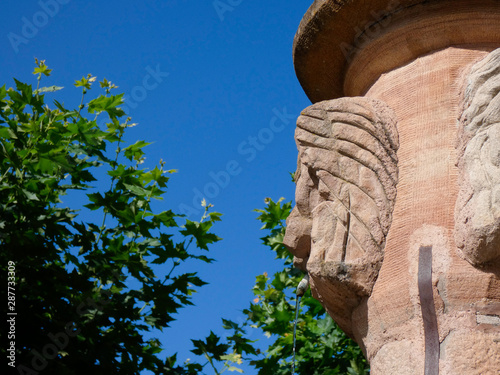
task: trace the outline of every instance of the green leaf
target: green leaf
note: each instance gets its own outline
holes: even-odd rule
[[[14,131],[11,128],[3,126],[0,126],[0,138],[7,139],[16,139],[18,138]]]
[[[37,66],[34,70],[33,73],[34,75],[39,74],[41,75],[42,74],[46,76],[50,76],[52,69],[48,69],[48,68],[45,64],[45,60],[38,61],[38,59],[35,59]]]
[[[6,85],[4,83],[4,85],[0,87],[0,101],[4,99],[7,95]]]
[[[117,106],[123,104],[123,93],[118,95],[106,97],[107,96],[101,96],[89,102],[88,109],[89,113],[103,112],[104,111],[108,113],[110,117],[121,117],[126,114]]]
[[[16,89],[22,94],[20,95],[15,95],[15,93],[10,91],[8,92],[11,97],[14,101],[19,102],[23,104],[31,104],[33,101],[33,93],[32,86],[21,82],[16,79],[14,79],[14,80],[16,84]]]
[[[123,183],[124,187],[129,190],[134,194],[140,197],[148,196],[150,194],[150,190],[148,189],[146,189],[140,186]]]
[[[36,194],[25,189],[22,190],[24,194],[29,200],[33,200],[38,201],[40,200]]]
[[[55,86],[49,86],[51,87],[45,87],[39,88],[39,89],[34,91],[35,93],[52,92],[58,91],[63,89],[65,87]]]
[[[68,114],[66,113],[70,113],[71,112],[63,107],[65,106],[56,100],[54,100],[54,103],[58,109],[62,112]],[[76,115],[76,112],[75,113]]]
[[[190,351],[195,354],[200,355],[207,354],[211,355],[215,360],[221,360],[221,356],[223,356],[229,348],[230,346],[226,344],[219,344],[220,337],[216,335],[210,330],[210,335],[206,337],[205,341],[199,340],[191,340],[196,348]]]
[[[126,157],[130,160],[140,161],[144,153],[142,150],[142,148],[151,144],[141,140],[123,149],[125,157]]]
[[[208,250],[208,245],[219,241],[222,239],[214,234],[208,232],[212,225],[210,221],[200,223],[186,220],[185,229],[180,231],[180,233],[186,236],[192,235],[196,240],[197,246],[201,249]]]
[[[74,84],[75,87],[82,87],[86,89],[90,89],[91,88],[91,84],[87,78],[83,77],[82,78],[81,80],[76,80]]]
[[[170,210],[167,211],[164,211],[159,214],[154,215],[153,220],[153,222],[157,224],[157,226],[160,222],[162,224],[166,227],[176,227],[177,225],[176,221],[175,220],[176,214],[174,213]]]
[[[35,166],[36,170],[38,170],[42,173],[47,174],[53,174],[56,166],[53,163],[51,159],[41,156],[40,156]]]

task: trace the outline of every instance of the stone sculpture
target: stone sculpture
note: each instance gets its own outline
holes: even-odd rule
[[[497,49],[481,61],[474,65],[467,79],[467,86],[465,90],[465,96],[464,111],[460,120],[459,160],[458,165],[460,174],[459,181],[460,188],[456,208],[455,241],[463,257],[472,264],[478,266],[485,266],[488,262],[500,263],[500,50]]]
[[[500,2],[496,0],[316,0],[305,15],[294,40],[294,62],[298,78],[313,104],[303,111],[297,122],[296,138],[299,154],[296,178],[296,206],[289,217],[284,242],[295,255],[295,264],[309,274],[313,294],[348,335],[359,343],[370,363],[372,375],[500,374]]]
[[[344,320],[349,321],[353,310],[359,303],[361,298],[370,294],[382,262],[386,236],[389,229],[395,200],[398,174],[397,163],[398,136],[393,112],[381,101],[358,97],[319,102],[303,111],[297,122],[296,138],[299,151],[299,163],[295,178],[297,182],[297,205],[291,213],[285,241],[291,248],[296,249],[296,264],[305,265],[312,278],[311,282],[317,290],[330,289],[344,304],[328,306],[327,301],[323,301],[329,311],[336,316],[338,323],[347,328],[349,324],[343,324]]]

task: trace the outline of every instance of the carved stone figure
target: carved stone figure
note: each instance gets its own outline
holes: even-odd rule
[[[318,291],[323,289],[332,290],[336,297],[333,305],[323,301],[328,310],[345,330],[349,329],[352,311],[360,303],[361,297],[370,295],[383,259],[385,241],[390,225],[396,194],[396,186],[398,177],[397,160],[398,139],[394,114],[385,104],[377,100],[358,97],[319,102],[303,111],[297,122],[296,138],[299,151],[299,163],[295,178],[297,182],[297,205],[291,213],[285,241],[291,247],[296,249],[296,264],[307,265],[307,270],[312,277],[311,282]],[[337,304],[336,299],[341,299],[344,304]]]
[[[473,66],[467,80],[467,86],[465,90],[465,108],[460,120],[459,167],[460,176],[459,181],[460,189],[456,205],[455,242],[465,259],[475,266],[485,266],[489,263],[500,263],[500,50],[495,50],[484,59]],[[496,264],[496,268],[500,269],[500,264]]]
[[[297,122],[296,140],[299,153],[296,177],[296,206],[289,217],[284,242],[295,255],[295,264],[310,275],[312,292],[343,330],[359,343],[370,363],[372,375],[500,374],[500,48],[500,2],[496,0],[378,0],[366,1],[316,0],[305,15],[294,40],[294,62],[298,78],[313,104],[303,111]]]

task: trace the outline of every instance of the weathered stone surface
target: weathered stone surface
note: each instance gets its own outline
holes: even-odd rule
[[[498,334],[481,332],[473,329],[458,329],[446,337],[441,345],[442,359],[440,370],[441,374],[488,375],[498,375],[500,372],[500,340]]]
[[[304,90],[313,103],[345,96],[356,96],[363,95],[372,83],[383,74],[410,62],[415,58],[450,46],[467,45],[477,46],[497,43],[500,38],[500,3],[495,0],[315,0],[301,22],[294,40],[294,63],[297,76]],[[365,56],[357,57],[368,53],[372,58]]]
[[[310,280],[313,292],[343,329],[359,343],[371,364],[373,375],[423,375],[427,357],[424,324],[418,281],[420,247],[432,247],[432,290],[439,342],[439,374],[500,374],[500,265],[497,246],[486,246],[495,242],[497,211],[497,191],[499,150],[497,124],[500,105],[494,82],[499,62],[493,51],[500,46],[500,2],[496,0],[455,0],[400,1],[398,6],[386,12],[387,0],[360,1],[317,0],[305,18],[296,37],[294,57],[298,78],[312,102],[345,96],[375,99],[386,104],[395,114],[399,144],[397,153],[398,183],[390,227],[387,233],[375,225],[373,239],[381,234],[386,236],[382,263],[371,291],[358,287],[364,284],[338,266],[340,227],[347,219],[345,206],[353,197],[337,190],[343,205],[324,200],[321,194],[319,172],[311,173],[297,192],[297,205],[290,222],[289,245],[297,250],[297,264],[315,274]],[[312,153],[311,164],[337,172],[349,165],[319,152]],[[354,46],[352,54],[344,55],[339,47],[343,42]],[[316,253],[326,255],[323,263],[314,261]],[[315,242],[328,251],[313,251]],[[362,145],[367,138],[355,138]],[[311,138],[319,142],[321,134]]]
[[[373,374],[392,374],[398,363],[393,359],[401,355],[380,350],[388,343],[408,341],[412,342],[411,356],[415,375],[422,375],[425,357],[424,333],[418,287],[418,251],[421,246],[433,246],[432,275],[434,295],[441,347],[448,336],[461,329],[473,332],[478,326],[475,309],[480,309],[482,315],[500,316],[500,308],[493,303],[500,301],[500,271],[492,269],[488,272],[475,267],[460,257],[454,240],[455,224],[455,210],[459,189],[459,171],[457,165],[457,120],[462,114],[462,96],[470,67],[489,54],[482,48],[452,47],[419,57],[412,62],[384,74],[371,87],[365,96],[385,101],[397,115],[400,146],[398,151],[399,183],[392,224],[386,241],[384,261],[370,297],[353,312],[353,327],[355,339],[365,347],[368,360],[378,363]],[[481,335],[472,335],[469,342],[463,341],[449,347],[446,358],[457,358],[464,352],[480,361],[481,352],[470,353],[470,347],[484,345],[475,342]],[[440,363],[441,374],[462,374],[453,370],[453,363],[441,356]],[[499,340],[500,327],[491,325],[489,333]],[[483,301],[493,306],[486,312],[480,307]],[[490,353],[497,346],[482,349]]]
[[[359,304],[361,297],[370,295],[383,259],[385,240],[390,227],[398,177],[397,158],[396,152],[399,144],[394,114],[388,106],[377,100],[362,98],[345,98],[318,103],[304,110],[297,122],[296,139],[299,151],[296,197],[297,206],[290,215],[284,242],[296,256],[296,264],[309,272],[314,292],[342,327],[349,332],[352,309]],[[340,299],[344,302],[341,306],[336,302]]]
[[[395,341],[389,342],[382,347],[371,362],[371,372],[373,373],[401,375],[415,375],[415,370],[420,365],[417,360],[416,356],[414,354],[414,341],[406,340],[402,340],[400,341]]]
[[[460,172],[459,184],[460,188],[456,206],[455,219],[455,241],[463,257],[476,266],[484,265],[489,262],[500,262],[500,48],[473,66],[467,80],[464,110],[460,120],[459,137],[459,160],[458,164]]]

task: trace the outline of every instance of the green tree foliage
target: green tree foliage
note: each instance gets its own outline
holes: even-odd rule
[[[266,273],[257,276],[253,291],[255,298],[248,309],[243,310],[245,320],[241,325],[223,318],[223,327],[229,331],[224,344],[220,344],[221,339],[212,333],[204,340],[192,340],[195,347],[192,353],[205,355],[214,372],[218,374],[217,366],[234,371],[238,370],[238,365],[244,360],[256,369],[259,375],[275,374],[280,375],[291,374],[293,351],[293,325],[297,300],[295,294],[296,288],[304,275],[293,266],[293,257],[283,244],[285,229],[285,221],[291,210],[291,203],[282,203],[283,198],[275,202],[268,198],[264,209],[255,210],[260,214],[257,219],[263,223],[262,229],[268,232],[261,240],[275,253],[277,258],[283,265],[283,270],[271,277]],[[326,312],[317,300],[312,297],[310,290],[301,299],[298,319],[296,346],[296,374],[311,375],[359,375],[369,373],[369,367],[358,345],[346,336]],[[274,340],[264,352],[260,350],[257,342],[249,339],[251,330],[256,330]]]
[[[15,88],[0,87],[0,271],[9,278],[6,300],[16,323],[14,331],[4,332],[4,324],[0,337],[8,338],[0,348],[3,359],[13,354],[9,342],[14,341],[15,374],[36,374],[43,371],[49,374],[138,374],[147,369],[156,374],[191,375],[206,373],[242,372],[240,366],[244,360],[255,368],[258,374],[290,374],[293,345],[293,325],[296,304],[295,289],[303,275],[293,267],[292,258],[282,243],[286,220],[292,204],[267,199],[265,208],[258,211],[263,230],[269,231],[262,239],[283,264],[283,270],[271,277],[266,274],[257,276],[253,291],[256,297],[244,313],[242,325],[223,318],[223,327],[229,332],[223,339],[212,332],[204,340],[193,340],[193,354],[205,357],[204,364],[193,362],[178,365],[176,355],[160,359],[161,346],[158,339],[145,339],[145,332],[166,329],[180,308],[191,304],[190,295],[205,283],[193,272],[180,273],[178,267],[188,260],[213,261],[203,253],[219,238],[211,232],[213,223],[220,220],[220,214],[209,211],[211,205],[205,205],[205,213],[199,222],[187,220],[171,211],[154,212],[153,201],[164,196],[171,170],[166,170],[163,162],[151,170],[143,168],[145,140],[124,146],[123,137],[126,129],[133,125],[120,108],[123,95],[111,95],[115,85],[105,79],[99,83],[105,94],[87,99],[96,78],[89,75],[74,83],[82,90],[81,104],[75,109],[68,109],[56,100],[52,109],[45,103],[45,96],[63,88],[55,86],[40,87],[41,79],[51,73],[43,61],[36,61],[37,88],[15,80]],[[368,369],[359,347],[344,335],[308,291],[302,299],[297,329],[296,374],[366,374]],[[272,344],[264,350],[252,339],[256,331],[272,338]],[[64,196],[71,193],[81,196],[82,207],[67,207],[63,202]],[[83,219],[80,210],[83,206],[99,217],[98,223]],[[96,173],[101,181],[96,188]]]
[[[166,170],[164,161],[151,170],[143,168],[145,141],[124,146],[123,137],[130,120],[120,108],[123,95],[112,95],[113,84],[105,79],[100,84],[104,94],[87,101],[95,77],[89,75],[76,82],[75,86],[82,90],[82,100],[77,109],[68,109],[57,100],[52,107],[45,103],[45,96],[63,88],[57,86],[40,87],[41,79],[51,73],[43,61],[36,61],[37,88],[15,80],[15,88],[0,87],[0,268],[2,275],[9,275],[8,297],[10,313],[14,313],[14,331],[4,332],[6,325],[2,323],[2,343],[0,350],[3,360],[15,352],[15,361],[9,361],[18,374],[36,374],[43,371],[48,374],[138,374],[145,369],[158,373],[195,373],[199,368],[196,364],[175,368],[175,356],[161,360],[158,355],[162,349],[157,339],[145,339],[144,332],[166,328],[181,307],[191,304],[189,295],[205,283],[193,272],[180,273],[178,266],[188,260],[196,259],[209,264],[212,260],[202,253],[219,238],[210,232],[213,223],[219,220],[220,214],[206,210],[201,222],[188,221],[171,211],[154,212],[153,200],[163,198],[171,170]],[[81,203],[99,218],[97,223],[82,220],[79,211],[63,204],[63,195],[80,193]],[[91,185],[96,183],[97,167],[100,174],[98,188]],[[14,351],[9,350],[11,341],[16,343]],[[98,126],[98,121],[107,123],[105,128]]]

